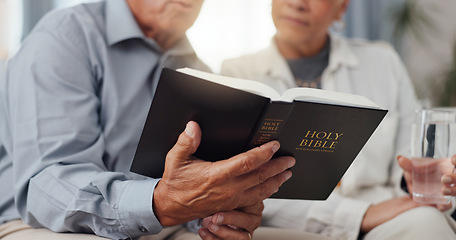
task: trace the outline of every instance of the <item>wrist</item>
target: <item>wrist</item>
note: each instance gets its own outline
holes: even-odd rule
[[[162,185],[160,181],[157,185],[154,191],[153,195],[153,200],[152,205],[155,215],[159,221],[162,226],[169,226],[178,225],[179,223],[175,218],[170,215],[171,214],[173,210],[172,203],[169,198],[170,198],[163,189]]]
[[[188,200],[182,199],[170,189],[162,179],[158,183],[154,191],[154,195],[152,205],[155,215],[162,226],[173,226],[185,223],[195,219],[202,218],[204,214],[188,204]]]
[[[372,217],[376,214],[374,210],[375,206],[371,205],[367,208],[367,209],[365,213],[361,222],[360,231],[360,233],[365,234],[367,233],[374,228],[375,228],[377,224],[376,223],[374,219],[377,219],[374,217]]]

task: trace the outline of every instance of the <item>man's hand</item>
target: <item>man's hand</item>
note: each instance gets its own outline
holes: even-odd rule
[[[252,237],[254,230],[260,226],[261,222],[262,212],[264,208],[263,202],[260,202],[252,206],[225,212],[218,213],[204,219],[203,220],[202,228],[198,231],[200,236],[203,240],[223,239],[228,240],[232,239],[237,240],[248,240]]]
[[[280,146],[277,141],[273,141],[228,159],[215,162],[210,162],[197,159],[191,156],[198,148],[201,138],[201,131],[197,123],[189,122],[175,145],[167,154],[163,177],[157,185],[154,192],[153,204],[154,212],[163,226],[170,226],[180,224],[192,220],[206,217],[218,213],[255,205],[275,193],[282,184],[291,177],[291,171],[286,170],[294,165],[295,161],[293,157],[281,157],[270,160]]]

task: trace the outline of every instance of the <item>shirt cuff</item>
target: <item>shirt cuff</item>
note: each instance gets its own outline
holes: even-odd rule
[[[130,181],[125,188],[120,200],[118,208],[119,208],[119,219],[126,232],[132,237],[155,234],[159,233],[163,228],[154,213],[152,204],[153,202],[153,195],[156,184],[158,183],[159,179],[148,179],[150,180],[134,181]]]
[[[407,184],[403,175],[402,174],[401,183],[400,181],[400,186],[403,191],[408,194],[410,194],[408,190]]]
[[[335,212],[333,220],[334,220],[333,225],[334,227],[331,236],[333,236],[342,239],[358,239],[360,232],[361,224],[365,214],[370,205],[369,203],[361,201],[350,199],[346,199],[339,204]]]
[[[198,231],[202,226],[201,224],[202,220],[203,219],[197,219],[186,223],[185,226],[186,228],[189,232],[198,233]]]

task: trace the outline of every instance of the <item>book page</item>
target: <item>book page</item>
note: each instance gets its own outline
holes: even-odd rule
[[[344,93],[319,89],[307,88],[301,88],[303,87],[289,89],[281,95],[274,89],[267,85],[257,81],[243,79],[224,76],[188,68],[177,69],[177,71],[193,76],[219,84],[269,98],[273,101],[293,102],[294,100],[312,102],[333,104],[349,106],[365,107],[381,109],[380,107],[365,97],[358,95]]]
[[[318,89],[308,88],[292,88],[284,92],[281,96],[283,100],[288,101],[298,100],[310,102],[324,103],[328,103],[349,106],[376,108],[381,109],[380,107],[373,102],[367,98],[363,96],[351,94],[332,91]]]
[[[273,100],[277,100],[281,98],[278,92],[269,86],[259,82],[255,81],[237,78],[224,76],[210,73],[189,68],[180,68],[182,69],[177,69],[177,71],[196,77],[229,87],[248,92],[255,94],[260,96],[267,97]]]

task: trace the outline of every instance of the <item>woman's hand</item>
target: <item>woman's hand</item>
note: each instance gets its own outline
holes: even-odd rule
[[[443,187],[442,192],[443,190],[444,195],[456,196],[456,174],[453,169],[453,173],[444,175],[442,178]],[[454,168],[456,165],[456,155],[454,155],[451,160],[451,162]]]
[[[408,192],[411,194],[413,191],[412,165],[412,163],[411,159],[402,156],[398,156],[397,159],[399,165],[403,170],[403,176],[407,185]],[[443,185],[442,190],[444,194],[449,195],[453,194],[453,196],[456,196],[456,188],[451,185],[456,183],[456,174],[455,173],[451,174],[443,175],[442,180]],[[433,206],[437,208],[442,211],[446,211],[452,207],[451,203],[447,204],[441,204],[437,205],[433,204],[428,204],[425,206]],[[456,162],[456,156],[455,154],[452,158],[452,163],[455,164]],[[450,192],[450,194],[446,194],[446,192]],[[446,190],[446,189],[450,188],[450,190]]]

